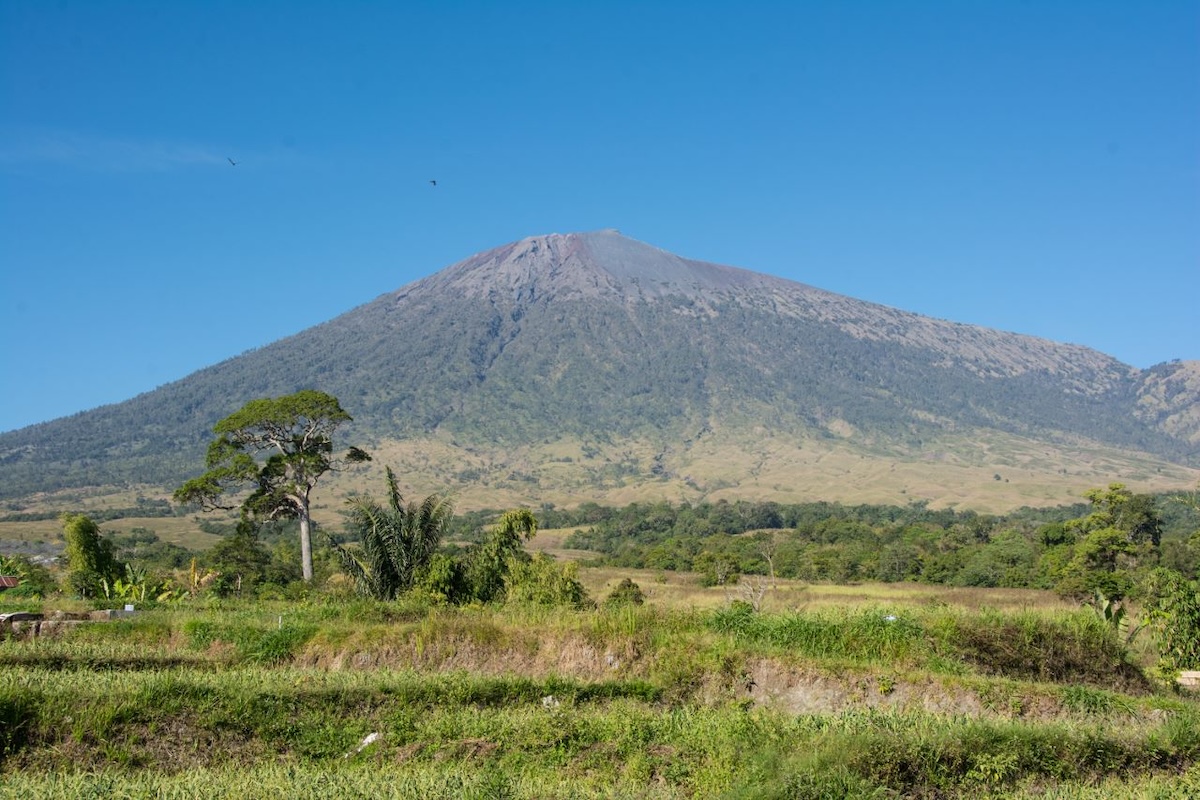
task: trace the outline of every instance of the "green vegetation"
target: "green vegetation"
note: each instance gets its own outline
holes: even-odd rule
[[[336,543],[332,543],[344,569],[354,580],[360,592],[378,600],[392,600],[399,594],[412,588],[418,577],[427,570],[452,515],[452,503],[446,498],[431,494],[420,504],[413,503],[405,504],[392,469],[388,466],[386,473],[388,492],[388,506],[384,507],[370,497],[355,498],[351,502],[348,524],[360,544],[362,558]]]
[[[521,545],[537,532],[538,522],[529,510],[517,510],[505,513],[479,546],[473,550],[465,565],[465,569],[471,597],[485,603],[505,598],[506,581],[514,561],[523,557],[528,558]]]
[[[1161,569],[1153,573],[1149,582],[1147,616],[1151,627],[1157,632],[1160,645],[1160,668],[1169,674],[1180,671],[1200,669],[1200,582],[1187,580],[1182,574],[1169,570]]]
[[[175,509],[168,500],[137,496],[136,505],[131,507],[101,509],[88,514],[95,522],[102,522],[132,517],[170,517],[175,515]],[[58,519],[60,514],[53,512],[25,512],[0,515],[0,522],[26,522]]]
[[[387,502],[355,497],[341,532],[315,554],[312,581],[303,580],[295,521],[260,523],[246,513],[215,547],[185,564],[146,529],[108,537],[84,514],[63,518],[77,556],[61,586],[79,599],[40,600],[28,589],[0,595],[0,607],[29,610],[136,604],[136,616],[98,623],[56,619],[0,632],[0,790],[25,797],[188,796],[204,778],[204,795],[471,797],[1173,797],[1200,789],[1200,702],[1173,683],[1178,671],[1195,665],[1200,604],[1194,579],[1163,564],[1162,550],[1175,541],[1173,565],[1189,565],[1191,515],[1159,515],[1160,502],[1115,485],[1089,494],[1090,506],[992,517],[908,507],[718,503],[699,507],[663,505],[451,515],[441,496],[406,504],[389,469]],[[852,570],[888,570],[911,581],[864,604],[807,603],[839,587],[799,585],[784,573],[822,563]],[[622,542],[602,568],[526,551],[544,519],[601,548]],[[997,610],[984,599],[995,583],[1028,587],[1041,581],[1059,594],[1008,589],[1027,598]],[[716,600],[704,611],[688,595],[668,604],[666,576]],[[936,576],[961,585],[954,603],[924,599]],[[1044,600],[1077,596],[1088,587],[1087,604],[1068,610]],[[40,577],[30,563],[4,563],[30,585]],[[669,555],[698,573],[668,574],[660,560]],[[622,560],[658,568],[632,580]],[[967,581],[961,576],[1002,576],[994,581]]]
[[[604,605],[610,608],[625,605],[643,605],[645,601],[645,594],[637,583],[626,577],[621,580],[612,590],[604,600]]]
[[[1045,588],[1082,602],[1100,591],[1112,602],[1138,594],[1151,569],[1166,563],[1188,578],[1200,578],[1200,539],[1191,536],[1200,529],[1200,515],[1173,502],[1170,495],[1155,497],[1134,494],[1118,483],[1086,494],[1092,504],[1050,509],[1024,509],[1002,517],[914,504],[907,507],[818,503],[787,505],[775,503],[635,504],[616,510],[589,504],[573,510],[544,512],[547,526],[575,529],[562,546],[601,554],[600,563],[620,567],[702,572],[712,584],[735,582],[739,575],[768,575],[808,581],[915,581],[963,586]]]
[[[534,605],[451,608],[406,595],[393,602],[335,599],[306,604],[241,604],[147,612],[131,620],[77,627],[46,639],[0,643],[0,776],[10,797],[87,797],[99,791],[130,797],[185,796],[203,786],[205,797],[255,794],[429,797],[732,797],[1039,796],[1085,797],[1101,781],[1112,797],[1134,797],[1151,788],[1166,796],[1200,787],[1200,706],[1193,700],[1150,693],[1148,683],[1132,682],[1107,628],[1092,614],[1007,615],[923,608],[785,615],[759,614],[740,606],[704,613],[628,605],[602,610],[544,610]],[[1008,641],[1016,632],[1025,647],[1006,664],[980,651],[977,640]],[[1040,661],[1057,666],[1035,676],[1013,665]]]
[[[17,586],[5,590],[5,596],[9,598],[41,597],[56,592],[58,587],[55,578],[46,567],[35,563],[27,557],[20,555],[7,556],[0,553],[0,575],[18,578]]]
[[[371,460],[366,452],[352,446],[342,460],[333,457],[332,435],[340,425],[351,420],[334,396],[313,390],[303,390],[289,396],[252,400],[237,412],[219,421],[212,430],[219,436],[209,444],[205,474],[186,482],[175,491],[174,499],[181,504],[196,504],[206,508],[231,508],[222,504],[223,497],[248,485],[253,489],[240,505],[243,515],[256,519],[294,518],[299,521],[303,580],[313,580],[311,540],[311,491],[323,475],[346,464]],[[266,452],[265,463],[257,462],[255,455]]]
[[[68,564],[68,582],[73,592],[82,597],[102,597],[102,587],[117,579],[121,573],[121,566],[114,556],[112,541],[101,536],[99,526],[87,516],[67,514],[62,517],[64,539],[66,543],[65,551]]]

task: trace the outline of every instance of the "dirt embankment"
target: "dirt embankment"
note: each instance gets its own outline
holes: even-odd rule
[[[774,709],[793,714],[834,714],[860,709],[913,711],[969,717],[1053,719],[1077,716],[1058,685],[979,677],[961,678],[886,669],[833,670],[766,657],[753,657],[708,668],[698,664],[664,664],[635,640],[603,646],[573,635],[544,639],[532,636],[516,642],[488,643],[465,637],[373,649],[309,650],[296,657],[297,667],[333,670],[413,669],[422,672],[465,672],[490,675],[518,675],[536,678],[563,677],[584,681],[644,680],[661,688],[666,699],[695,701],[711,704],[736,703]],[[1134,699],[1114,704],[1132,717],[1140,716]]]

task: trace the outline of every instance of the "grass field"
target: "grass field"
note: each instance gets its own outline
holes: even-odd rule
[[[1056,610],[1073,610],[1076,606],[1047,591],[1027,589],[990,588],[963,588],[932,584],[904,583],[868,583],[845,585],[775,579],[764,597],[764,610],[779,611],[831,607],[850,608],[866,606],[891,607],[913,607],[946,605],[969,609],[989,608],[1010,611],[1033,609]],[[703,586],[700,575],[667,571],[584,566],[580,571],[580,579],[592,597],[603,598],[625,577],[637,582],[650,601],[667,608],[680,609],[698,608],[709,609],[725,606],[732,600],[743,599],[743,591],[740,587]],[[574,531],[571,529],[541,529],[527,545],[529,551],[546,553],[562,560],[586,561],[597,555],[589,551],[562,548],[562,541]],[[757,584],[765,580],[760,576],[747,576],[745,580]]]
[[[665,588],[644,605],[578,611],[530,606],[445,608],[412,599],[386,604],[321,595],[301,603],[196,603],[141,612],[129,620],[81,624],[40,638],[0,640],[0,797],[513,797],[527,798],[826,797],[1184,797],[1200,789],[1200,703],[1148,681],[1095,616],[1027,597],[1002,606],[987,598],[929,599],[911,587],[808,587],[825,599],[796,611],[752,612]],[[587,581],[600,587],[618,576],[596,570]]]
[[[766,589],[759,613],[734,601],[745,598],[742,587],[704,587],[696,574],[583,566],[579,577],[600,607],[581,610],[520,605],[445,607],[415,596],[381,604],[325,589],[295,602],[196,600],[141,610],[126,620],[49,626],[36,636],[0,634],[0,798],[175,797],[636,798],[1183,798],[1200,796],[1200,700],[1150,678],[1154,642],[1145,635],[1127,649],[1096,615],[1039,590],[958,588],[923,584],[834,585],[777,580]],[[206,546],[189,518],[120,519],[102,528],[144,527],[187,547]],[[562,548],[571,530],[540,530],[528,549],[584,562],[592,553]],[[606,606],[602,600],[624,579],[636,580],[647,597],[642,606]],[[58,522],[17,524],[30,537],[57,535]],[[31,601],[6,601],[0,594],[0,610],[52,610]],[[54,608],[85,611],[83,601],[56,601]]]
[[[110,533],[115,531],[128,532],[135,528],[144,528],[155,532],[161,540],[197,551],[212,547],[222,537],[201,531],[194,519],[181,517],[128,517],[100,523],[101,529]],[[35,542],[62,542],[62,524],[57,519],[36,521],[0,523],[0,541]]]

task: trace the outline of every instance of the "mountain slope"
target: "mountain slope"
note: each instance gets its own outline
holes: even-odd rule
[[[789,445],[928,463],[964,445],[962,466],[988,470],[987,456],[971,456],[969,444],[1004,439],[1028,450],[1053,448],[1055,469],[1070,469],[1071,460],[1095,461],[1096,448],[1112,452],[1117,472],[1151,476],[1165,468],[1179,483],[1195,479],[1170,465],[1195,465],[1199,455],[1200,382],[1196,366],[1177,363],[1142,372],[1087,348],[923,317],[750,271],[685,259],[608,231],[534,237],[481,253],[324,323],[123,403],[0,435],[0,495],[13,496],[41,489],[104,483],[173,483],[197,470],[211,425],[249,399],[312,387],[337,395],[356,420],[347,437],[386,450],[419,441],[450,443],[457,449],[427,482],[453,486],[511,471],[526,476],[523,499],[570,485],[603,488],[606,474],[620,473],[625,483],[664,481],[671,491],[704,495],[741,480],[736,474],[699,481],[685,473],[704,440],[724,439],[728,450],[752,450],[765,433]],[[578,467],[546,469],[555,442],[569,443],[557,463]],[[454,466],[472,453],[489,455],[474,467]]]

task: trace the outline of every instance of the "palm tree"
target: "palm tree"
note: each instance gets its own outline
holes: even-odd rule
[[[453,513],[452,503],[448,498],[435,494],[428,496],[421,504],[411,503],[406,505],[399,491],[394,473],[389,466],[386,470],[389,506],[383,506],[369,496],[354,499],[349,514],[349,527],[358,533],[362,544],[361,554],[356,554],[335,544],[344,571],[355,580],[359,592],[381,600],[392,600],[412,586],[420,569],[429,563],[437,548]]]

